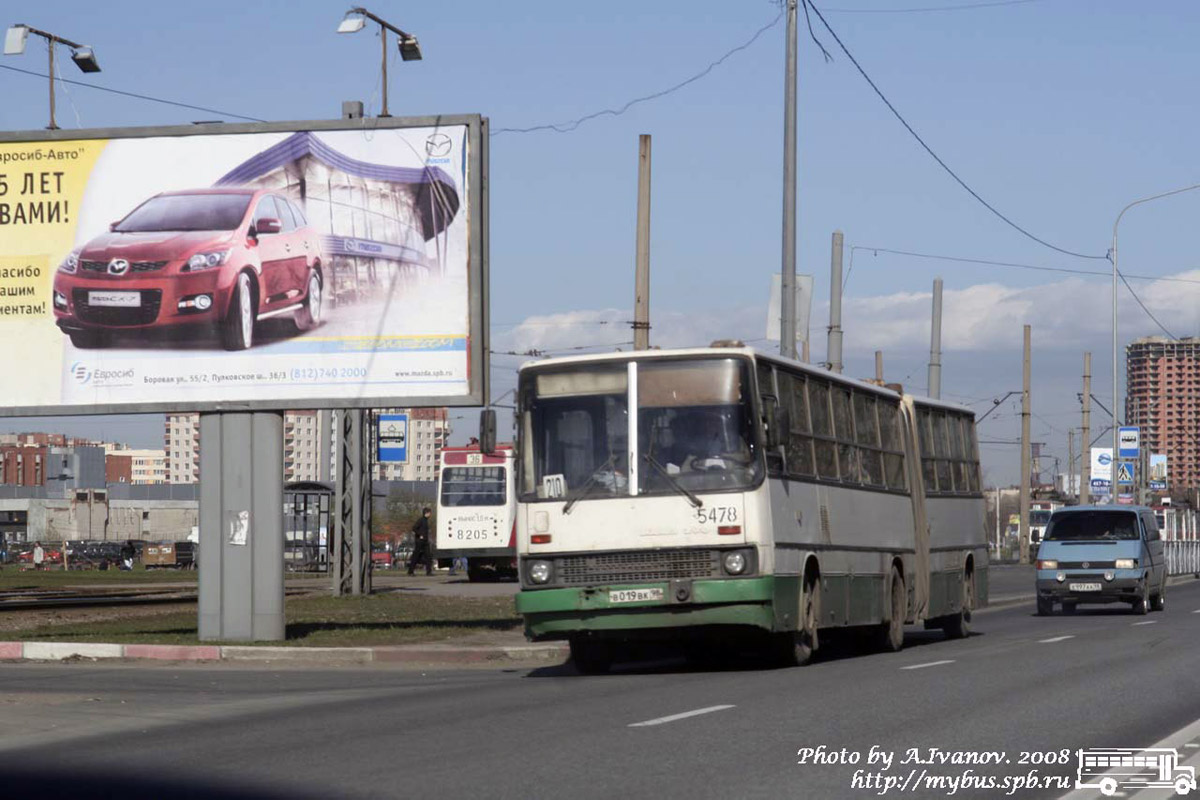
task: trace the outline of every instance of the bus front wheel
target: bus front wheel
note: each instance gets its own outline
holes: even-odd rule
[[[1100,781],[1099,786],[1100,792],[1105,796],[1114,796],[1117,790],[1118,786],[1115,779],[1106,777]]]
[[[818,629],[820,617],[820,583],[816,575],[806,576],[802,590],[800,619],[798,621],[798,630],[775,634],[781,663],[785,666],[804,666],[812,661],[818,645]]]

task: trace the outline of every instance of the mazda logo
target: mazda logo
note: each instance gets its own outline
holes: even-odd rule
[[[426,141],[425,148],[428,156],[433,157],[443,157],[450,153],[452,146],[452,140],[448,135],[440,133],[436,133],[429,136]]]
[[[108,265],[108,272],[113,275],[122,275],[128,272],[130,264],[127,260],[118,258],[110,261]]]

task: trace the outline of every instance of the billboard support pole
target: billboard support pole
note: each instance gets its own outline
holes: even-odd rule
[[[333,596],[359,595],[370,593],[370,559],[369,555],[371,500],[371,486],[368,412],[360,410],[339,410],[337,414],[338,428],[338,450],[335,504],[334,534],[331,546]]]
[[[201,641],[282,641],[285,637],[284,596],[283,468],[283,416],[281,412],[202,412],[200,420],[200,460],[201,476],[199,517],[200,527],[198,607],[198,634]]]
[[[1091,483],[1090,422],[1091,380],[1091,352],[1084,352],[1084,361],[1082,409],[1082,442],[1081,465],[1081,482],[1079,496],[1079,503],[1085,505],[1090,503]]]
[[[832,233],[831,260],[830,313],[827,350],[828,367],[832,372],[841,373],[843,368],[842,359],[842,347],[843,335],[841,326],[842,294],[843,233],[839,230]]]
[[[934,280],[933,289],[931,328],[931,342],[930,361],[928,367],[927,394],[934,399],[940,399],[941,385],[941,339],[942,317],[942,298],[943,280],[939,277]]]
[[[639,138],[639,156],[636,239],[636,276],[634,322],[634,350],[648,350],[649,345],[650,234],[651,172],[651,135],[642,133]]]

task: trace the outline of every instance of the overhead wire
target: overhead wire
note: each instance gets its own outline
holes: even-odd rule
[[[122,96],[215,114],[222,116],[256,122],[267,122],[259,118],[187,103],[147,95],[56,76],[56,80],[64,83],[88,88]],[[49,78],[47,74],[3,64],[0,64],[0,68],[11,71],[41,78]]]
[[[1106,260],[1107,256],[1086,254],[1057,246],[1037,236],[1011,219],[986,200],[964,180],[933,150],[900,113],[856,59],[811,0],[800,0],[809,6],[849,60],[875,93],[896,118],[935,162],[962,188],[995,216],[1026,237],[1043,246],[1066,255],[1089,260]]]
[[[1029,4],[1039,2],[1044,2],[1044,0],[989,0],[991,1],[957,5],[885,9],[861,8],[833,8],[827,6],[824,10],[828,13],[865,14],[888,14],[929,13],[970,10]]]
[[[599,110],[565,122],[543,124],[521,128],[495,128],[489,133],[492,137],[507,133],[523,134],[544,131],[550,131],[558,133],[570,133],[584,123],[603,116],[620,116],[636,105],[658,99],[676,92],[702,79],[734,55],[749,48],[765,33],[779,24],[785,13],[781,10],[773,20],[759,28],[749,39],[727,51],[699,72],[668,88],[629,100],[620,107]]]

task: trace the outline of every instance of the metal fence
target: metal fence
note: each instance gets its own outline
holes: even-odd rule
[[[1164,549],[1169,575],[1179,575],[1194,574],[1200,577],[1200,540],[1188,540],[1184,541],[1164,541]]]

